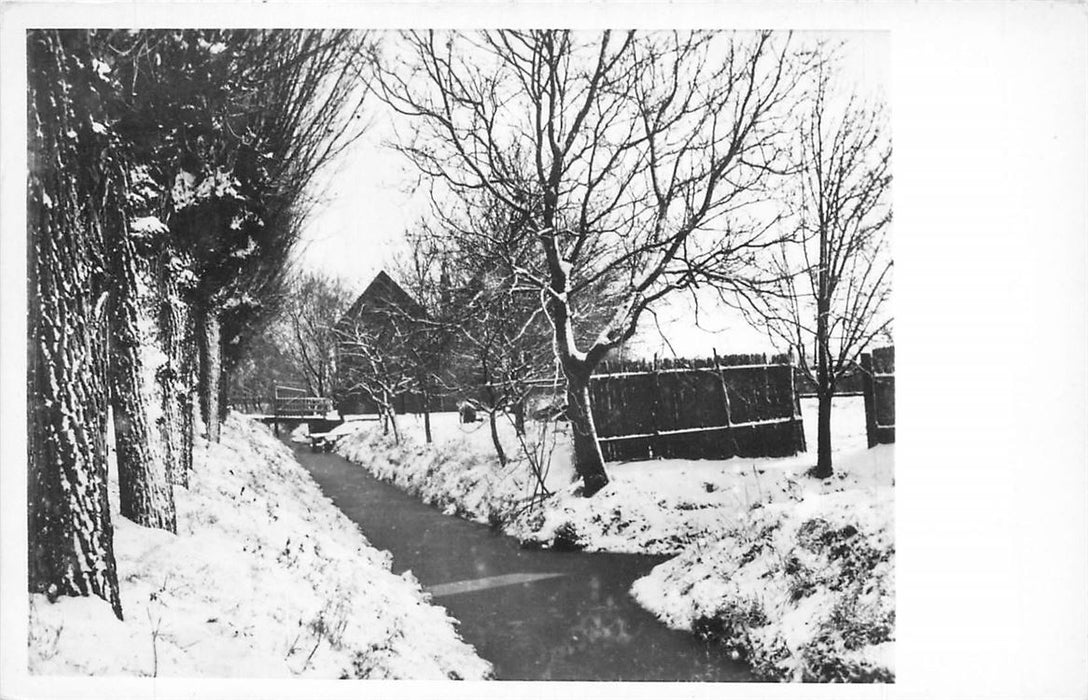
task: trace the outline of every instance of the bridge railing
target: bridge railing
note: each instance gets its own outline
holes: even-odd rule
[[[299,416],[324,415],[332,411],[333,407],[332,399],[326,397],[293,396],[289,397],[277,397],[274,401],[274,415]]]

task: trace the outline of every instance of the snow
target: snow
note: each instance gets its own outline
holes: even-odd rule
[[[167,226],[156,216],[145,216],[133,219],[130,224],[130,228],[133,234],[140,236],[147,236],[159,234],[166,234],[169,230]]]
[[[836,468],[842,476],[815,483],[790,499],[763,501],[762,506],[740,513],[723,537],[696,543],[634,584],[631,592],[637,601],[673,628],[692,631],[701,621],[733,619],[738,611],[757,605],[766,621],[751,625],[726,645],[741,650],[767,677],[795,680],[894,679],[894,489],[889,482],[875,485],[869,477],[874,472],[889,475],[895,446],[886,445],[840,458]]]
[[[811,452],[787,458],[712,460],[658,460],[608,464],[611,483],[591,499],[580,497],[580,483],[574,479],[567,425],[560,424],[545,484],[556,494],[546,502],[543,509],[504,519],[504,531],[524,541],[550,546],[560,534],[566,543],[590,551],[673,554],[696,540],[723,537],[738,516],[756,503],[795,498],[803,487],[823,492],[845,489],[842,472],[829,482],[813,482],[802,474],[814,463],[814,441],[810,438]],[[509,420],[499,421],[500,437],[511,462],[501,468],[493,450],[487,423],[459,424],[456,413],[432,414],[433,445],[424,443],[421,417],[409,415],[398,417],[402,444],[395,445],[391,436],[383,435],[377,423],[364,424],[338,444],[338,452],[384,480],[390,481],[427,501],[479,522],[493,522],[532,494],[533,481]],[[833,428],[839,454],[865,451],[864,407],[860,397],[835,398]],[[869,489],[891,482],[891,463],[869,460],[852,478]],[[816,401],[801,401],[807,436],[815,435]],[[530,422],[531,433],[541,426]]]
[[[506,522],[506,530],[514,535],[512,517],[533,493],[534,482],[523,454],[519,456],[518,443],[512,423],[504,418],[499,423],[500,440],[511,459],[506,466],[501,466],[492,446],[488,423],[484,422],[461,424],[457,413],[440,413],[431,415],[433,444],[425,444],[422,419],[417,416],[397,416],[402,441],[396,445],[392,434],[384,434],[380,422],[348,422],[343,429],[350,432],[337,442],[337,452],[354,462],[365,465],[367,470],[377,477],[392,483],[451,514],[456,514],[481,523],[495,524],[500,521]],[[565,489],[571,482],[569,438],[540,434],[542,425],[532,425],[529,439],[536,445],[542,440],[552,448],[552,465],[543,478],[549,490]]]
[[[309,433],[309,427],[307,423],[302,423],[295,428],[291,433],[289,438],[291,442],[300,443],[306,443],[310,442]]]
[[[700,625],[734,623],[740,609],[761,623],[742,639],[723,640],[729,650],[746,655],[760,673],[775,679],[887,679],[894,676],[894,445],[867,449],[862,397],[837,397],[833,402],[834,477],[820,481],[804,474],[815,462],[816,400],[801,400],[809,452],[786,458],[711,460],[660,460],[608,464],[610,483],[591,499],[582,498],[573,473],[568,435],[559,433],[545,482],[555,493],[536,509],[523,507],[533,485],[524,453],[518,449],[508,420],[500,423],[503,444],[512,460],[503,468],[494,454],[486,422],[459,426],[455,414],[432,415],[433,444],[425,444],[419,417],[399,416],[400,445],[373,423],[359,425],[339,443],[338,452],[371,472],[451,514],[494,525],[528,544],[584,550],[678,555],[635,584],[633,596],[670,626],[691,631]],[[798,533],[829,527],[830,538],[856,531],[843,545],[849,556],[809,551],[798,544]],[[842,569],[861,557],[861,571]],[[791,555],[804,566],[784,568]],[[852,618],[856,624],[844,633],[839,627]],[[858,634],[870,642],[858,645]]]
[[[199,439],[191,489],[176,489],[179,534],[137,526],[113,511],[114,539],[125,620],[115,620],[107,604],[95,598],[61,598],[51,604],[43,594],[30,595],[30,671],[39,674],[343,678],[481,679],[490,676],[490,666],[457,636],[454,620],[432,603],[409,572],[399,577],[390,572],[390,556],[371,547],[359,530],[323,495],[307,473],[265,427],[233,415],[224,425],[221,444],[210,444]],[[111,506],[117,503],[117,481],[111,480]]]

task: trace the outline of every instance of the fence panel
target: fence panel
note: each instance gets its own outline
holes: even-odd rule
[[[894,347],[876,348],[870,354],[862,354],[861,363],[864,382],[867,440],[869,447],[895,442],[895,374]]]
[[[718,426],[722,425],[723,403],[721,381],[714,370],[693,370],[687,371],[670,371],[658,375],[660,422],[662,429],[683,429]]]
[[[594,417],[599,433],[607,435],[626,435],[652,433],[655,429],[655,416],[654,405],[656,396],[654,375],[650,373],[611,377],[605,377],[600,380],[591,382],[591,401],[595,407],[599,405],[601,410],[594,410]],[[622,408],[630,405],[643,406],[643,411],[627,411]]]
[[[695,360],[672,360],[659,363],[613,363],[602,366],[602,373],[593,377],[590,385],[593,413],[604,458],[609,461],[660,458],[721,459],[736,456],[784,456],[805,450],[804,436],[793,388],[793,367],[788,364],[766,364],[765,355],[749,355]]]

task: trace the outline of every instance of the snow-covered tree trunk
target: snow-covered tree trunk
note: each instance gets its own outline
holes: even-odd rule
[[[429,395],[425,390],[421,395],[422,407],[424,422],[425,441],[429,444],[433,442],[431,423],[430,402]]]
[[[604,466],[603,456],[598,442],[596,429],[592,414],[589,390],[589,377],[592,369],[575,370],[567,368],[567,415],[573,435],[573,442],[576,471],[584,483],[583,494],[587,497],[592,496],[609,483]]]
[[[546,303],[546,310],[551,320],[554,348],[567,381],[567,416],[572,432],[575,471],[583,482],[583,496],[592,497],[609,483],[597,437],[596,425],[593,419],[589,389],[590,375],[608,350],[608,344],[596,342],[588,353],[580,352],[576,346],[569,297],[569,280],[570,266],[562,259],[554,236],[542,236],[541,241],[545,250],[549,269],[551,294]]]
[[[829,478],[833,472],[830,425],[833,384],[829,343],[830,286],[829,269],[830,264],[828,228],[826,222],[821,222],[819,228],[819,253],[817,275],[817,325],[816,336],[818,413],[817,436],[817,463],[811,472],[812,476],[819,478]]]
[[[523,396],[512,404],[512,411],[514,418],[514,424],[516,435],[520,437],[525,436],[526,404],[526,398]]]
[[[110,399],[113,415],[120,494],[120,513],[140,525],[176,532],[176,517],[172,486],[167,475],[159,429],[150,418],[151,399],[140,345],[151,341],[141,336],[139,324],[138,288],[135,252],[128,232],[123,210],[107,206],[105,227],[110,265],[112,288],[109,296],[110,324]]]
[[[164,467],[169,483],[177,485],[187,485],[187,477],[182,464],[183,437],[182,408],[179,398],[183,379],[180,369],[183,337],[185,325],[184,308],[179,297],[175,276],[168,262],[160,265],[157,273],[158,291],[158,328],[162,350],[166,356],[166,362],[157,373],[160,392],[162,417],[160,422],[162,439]]]
[[[507,462],[507,458],[499,436],[497,424],[497,409],[488,411],[490,433],[492,441],[494,447],[501,466],[505,466]]]
[[[217,309],[204,307],[200,312],[196,329],[199,343],[200,356],[199,392],[201,416],[205,424],[206,436],[210,442],[219,442],[220,428],[219,402],[220,398],[219,386],[221,379],[221,358],[220,325]]]
[[[30,172],[28,198],[28,590],[49,595],[98,596],[109,602],[118,618],[122,618],[107,492],[106,423],[107,419],[105,289],[101,232],[95,220],[87,216],[90,181],[87,158],[78,151],[94,144],[90,120],[76,115],[87,105],[83,92],[93,81],[84,35],[34,30],[28,34],[28,144]]]
[[[189,487],[193,464],[195,425],[195,408],[194,387],[195,362],[197,351],[194,336],[194,317],[192,313],[186,313],[184,319],[183,334],[180,346],[178,389],[176,396],[180,413],[180,441],[179,468],[177,474],[177,484],[185,488]]]

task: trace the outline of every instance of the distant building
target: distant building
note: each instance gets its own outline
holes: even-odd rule
[[[364,391],[352,388],[352,377],[365,362],[359,358],[357,338],[365,337],[372,352],[389,352],[391,357],[403,357],[403,346],[418,336],[427,313],[415,299],[384,271],[380,271],[336,324],[336,330],[340,339],[337,345],[337,374],[340,387],[336,397],[337,408],[342,414],[377,413],[377,406]],[[416,413],[423,411],[423,398],[414,392],[404,391],[397,395],[393,405],[399,413],[409,412]],[[428,402],[430,411],[453,410],[451,402],[440,397],[431,397]]]

